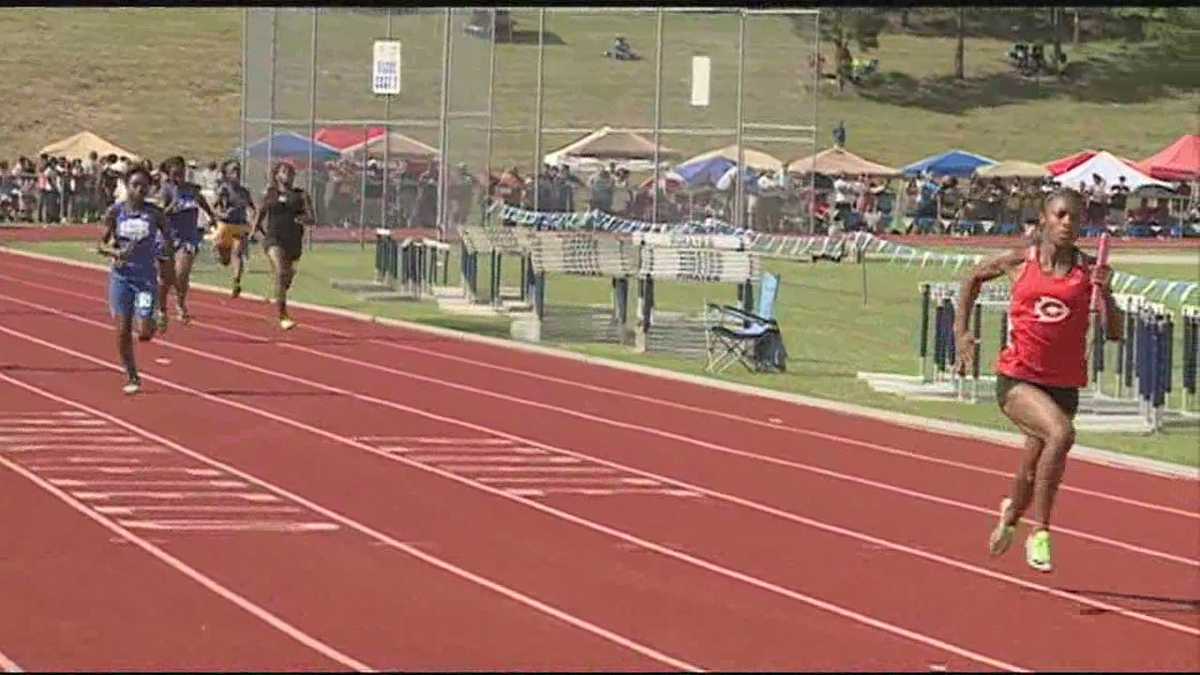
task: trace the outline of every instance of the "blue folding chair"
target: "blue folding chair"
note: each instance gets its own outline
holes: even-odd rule
[[[760,281],[760,292],[754,314],[730,305],[706,304],[705,332],[708,361],[705,370],[714,373],[721,372],[737,361],[752,372],[782,372],[786,370],[787,354],[779,327],[774,315],[774,307],[779,289],[780,279],[779,275],[763,272]]]

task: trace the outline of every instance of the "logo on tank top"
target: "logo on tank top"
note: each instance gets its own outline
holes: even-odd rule
[[[1060,300],[1051,296],[1041,296],[1035,303],[1033,310],[1035,316],[1038,322],[1045,323],[1056,323],[1064,321],[1070,314],[1069,308]]]

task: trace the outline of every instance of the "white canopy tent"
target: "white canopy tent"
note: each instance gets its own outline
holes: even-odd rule
[[[1081,182],[1090,185],[1093,181],[1093,174],[1099,174],[1109,187],[1117,182],[1122,176],[1132,191],[1146,185],[1156,185],[1164,187],[1171,187],[1168,183],[1154,179],[1130,164],[1106,151],[1100,151],[1091,158],[1068,171],[1057,176],[1056,180],[1064,187],[1077,188]]]

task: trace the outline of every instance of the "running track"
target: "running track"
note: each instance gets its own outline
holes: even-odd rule
[[[1011,448],[569,360],[297,310],[298,330],[281,335],[261,302],[194,291],[195,322],[137,350],[146,386],[140,397],[122,397],[104,296],[103,272],[0,254],[0,512],[6,540],[0,566],[0,667],[11,670],[219,669],[658,670],[1198,670],[1200,662],[1200,485],[1072,460],[1057,511],[1056,572],[1044,576],[1025,568],[1019,541],[1003,559],[988,559],[984,543],[1017,456]]]

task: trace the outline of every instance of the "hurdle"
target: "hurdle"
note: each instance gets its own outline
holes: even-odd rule
[[[1002,285],[985,286],[976,299],[968,325],[975,340],[972,372],[961,377],[952,368],[958,357],[954,330],[960,286],[957,282],[925,281],[918,285],[921,299],[917,338],[918,377],[922,383],[952,382],[959,400],[978,401],[984,330],[984,310],[1005,310],[1000,313],[1000,337],[998,350],[1007,345],[1008,334],[1007,309],[1012,289]],[[965,387],[967,376],[971,382],[969,398]],[[931,326],[933,342],[931,352],[929,342]],[[932,327],[930,319],[932,309]]]
[[[448,244],[431,239],[406,237],[400,240],[395,239],[391,230],[382,228],[375,230],[375,283],[419,300],[424,292],[430,290],[437,284],[440,268],[442,285],[447,285],[450,248]]]
[[[1182,339],[1181,412],[1189,412],[1190,406],[1196,402],[1197,377],[1200,366],[1200,307],[1187,306],[1181,309]]]

